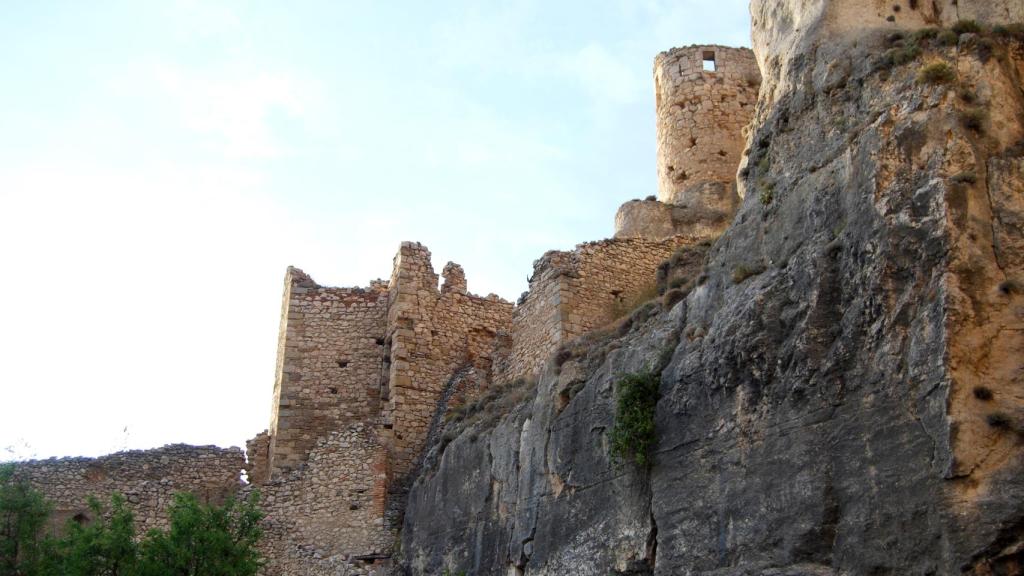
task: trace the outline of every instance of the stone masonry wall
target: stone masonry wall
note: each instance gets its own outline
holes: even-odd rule
[[[492,295],[481,297],[467,293],[464,272],[452,262],[445,267],[444,285],[438,289],[438,276],[433,270],[428,249],[418,243],[404,242],[396,258],[390,286],[390,302],[388,315],[389,371],[386,386],[388,402],[383,419],[393,428],[389,454],[389,463],[392,482],[401,484],[423,446],[437,402],[446,381],[460,367],[471,364],[489,371],[496,335],[511,326],[513,304]]]
[[[749,49],[707,45],[672,49],[657,56],[654,65],[657,123],[657,162],[659,186],[658,200],[665,203],[732,213],[735,209],[735,194],[732,187],[746,142],[745,129],[752,119],[760,85],[760,72],[753,52]],[[704,71],[705,60],[713,61],[715,71]]]
[[[261,506],[267,515],[263,523],[264,534],[259,546],[267,562],[261,573],[270,576],[323,576],[369,574],[390,552],[393,536],[384,524],[386,489],[385,453],[375,428],[368,424],[354,424],[321,437],[312,448],[302,469],[286,473],[260,486],[253,485],[246,490],[257,489],[261,492]]]
[[[573,252],[550,251],[535,263],[529,292],[513,314],[511,351],[506,370],[499,378],[505,381],[535,377],[547,359],[561,344],[608,323],[620,312],[654,289],[657,267],[679,247],[693,243],[693,239],[682,235],[662,240],[635,238],[610,239],[578,245]]]
[[[246,464],[242,449],[175,444],[152,450],[121,452],[97,458],[73,457],[22,462],[17,464],[16,474],[41,491],[54,507],[51,521],[53,528],[59,529],[70,519],[81,521],[93,520],[87,499],[94,497],[106,504],[114,492],[124,495],[135,516],[136,525],[141,533],[152,528],[163,528],[167,526],[166,508],[176,492],[190,492],[204,503],[219,504],[238,491],[241,485],[240,474]]]
[[[384,359],[385,325],[388,293],[383,283],[374,283],[369,289],[321,287],[300,270],[289,267],[286,277],[278,364],[270,429],[269,467],[271,478],[293,469],[306,460],[309,451],[319,438],[353,423],[375,420],[380,411],[380,385]]]

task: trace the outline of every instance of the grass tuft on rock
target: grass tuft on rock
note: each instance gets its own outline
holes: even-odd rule
[[[942,61],[932,61],[921,68],[918,73],[917,78],[918,83],[938,85],[939,84],[949,84],[955,81],[956,77],[956,70],[949,64]]]

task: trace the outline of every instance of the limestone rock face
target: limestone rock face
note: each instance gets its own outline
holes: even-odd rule
[[[786,73],[791,62],[815,51],[831,51],[859,38],[869,36],[872,31],[884,33],[934,26],[949,27],[961,20],[972,20],[988,25],[1008,24],[1024,21],[1024,4],[1017,0],[750,0],[753,46],[769,97],[776,90],[787,89],[779,82],[795,76]]]
[[[494,425],[484,420],[432,451],[432,463],[411,488],[402,536],[403,564],[408,573],[537,574],[778,575],[1021,574],[1024,569],[1024,131],[1024,46],[1004,37],[961,35],[958,46],[928,45],[920,58],[896,67],[885,60],[887,34],[853,33],[862,20],[885,8],[877,28],[888,26],[893,3],[754,0],[755,49],[768,70],[750,140],[750,158],[741,180],[748,192],[731,226],[711,248],[704,269],[685,299],[666,310],[650,305],[636,313],[627,329],[577,344],[583,351],[561,355],[545,371],[536,393]],[[608,458],[617,376],[662,365],[654,464],[648,473]],[[979,19],[1013,16],[1014,3],[960,1],[957,8],[943,4],[940,22],[975,9]],[[956,73],[949,85],[917,81],[920,69],[940,60]],[[903,2],[896,23],[915,9]]]

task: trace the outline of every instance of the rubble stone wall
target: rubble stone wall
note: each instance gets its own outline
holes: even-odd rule
[[[275,384],[273,410],[270,427],[269,469],[272,477],[295,468],[304,461],[317,439],[352,423],[374,420],[380,411],[380,385],[384,359],[385,326],[388,292],[383,283],[374,283],[369,289],[321,287],[300,270],[290,267],[286,275],[279,364]]]
[[[267,516],[263,523],[265,534],[260,543],[262,555],[268,560],[262,574],[292,576],[351,574],[368,574],[389,554],[393,536],[384,524],[386,489],[385,452],[374,427],[368,424],[353,424],[341,430],[328,433],[317,441],[301,469],[283,474],[267,483],[249,488],[260,490],[261,505]]]
[[[190,492],[204,503],[219,504],[238,491],[241,485],[240,474],[246,464],[242,449],[177,444],[151,450],[121,452],[96,458],[74,457],[23,462],[17,464],[16,474],[41,492],[53,504],[52,527],[59,530],[70,518],[82,522],[91,521],[93,514],[88,505],[89,498],[94,497],[107,505],[112,494],[119,493],[125,497],[135,516],[136,525],[141,533],[152,528],[163,528],[167,526],[166,508],[177,492]]]

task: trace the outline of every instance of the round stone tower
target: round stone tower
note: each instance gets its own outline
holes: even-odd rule
[[[658,201],[729,218],[734,213],[738,199],[733,187],[745,144],[744,129],[751,121],[757,99],[761,75],[752,49],[710,45],[675,48],[657,55],[654,65],[657,125],[657,163],[659,187]]]

